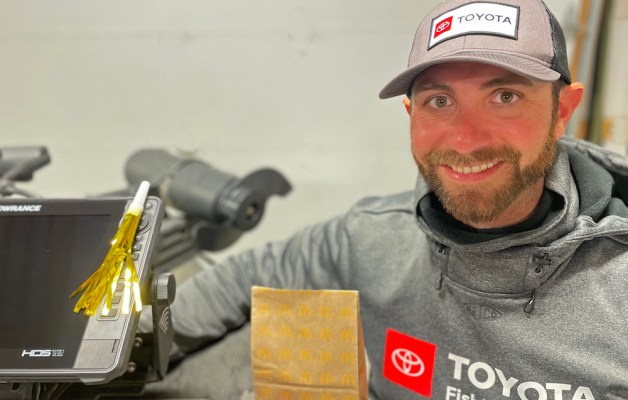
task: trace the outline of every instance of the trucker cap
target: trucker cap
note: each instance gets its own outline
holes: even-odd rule
[[[430,66],[443,63],[464,61],[485,63],[497,66],[532,79],[544,81],[554,81],[562,79],[571,84],[564,34],[556,18],[541,0],[494,0],[490,1],[466,0],[448,0],[439,4],[422,20],[417,30],[410,54],[407,69],[392,80],[380,93],[379,97],[383,99],[407,93],[416,77]]]

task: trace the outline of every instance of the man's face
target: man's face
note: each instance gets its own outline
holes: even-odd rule
[[[559,135],[556,131],[556,111],[552,99],[552,84],[532,81],[497,67],[476,63],[452,63],[432,67],[421,74],[414,84],[410,111],[412,152],[422,175],[433,189],[447,211],[458,220],[478,228],[492,228],[512,225],[525,219],[534,211],[543,189],[544,177],[555,157],[556,141]]]

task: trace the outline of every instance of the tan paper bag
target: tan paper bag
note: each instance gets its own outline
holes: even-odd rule
[[[359,295],[357,291],[306,290],[282,290],[259,287],[252,287],[251,348],[253,381],[256,400],[364,400],[368,398],[363,336],[360,318]]]

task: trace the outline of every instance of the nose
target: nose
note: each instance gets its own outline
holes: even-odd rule
[[[452,130],[448,138],[450,147],[458,152],[462,154],[468,154],[480,148],[490,147],[493,135],[491,133],[494,128],[501,129],[495,125],[495,121],[490,121],[478,107],[459,110],[458,115],[453,119]]]

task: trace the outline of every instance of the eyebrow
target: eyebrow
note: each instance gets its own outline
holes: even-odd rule
[[[417,87],[411,87],[410,92],[413,93],[418,93],[422,91],[435,90],[445,91],[452,92],[454,91],[453,88],[448,85],[443,84],[439,84],[431,82],[427,82],[421,83],[420,82],[415,86]]]
[[[534,83],[530,79],[516,75],[513,76],[496,78],[486,82],[481,85],[481,89],[486,89],[506,85],[517,85],[534,86]],[[408,94],[418,93],[423,91],[436,90],[451,92],[455,91],[450,85],[436,83],[427,81],[429,82],[418,82],[415,87],[411,87]]]
[[[481,86],[482,89],[490,88],[505,85],[517,85],[534,86],[534,83],[530,79],[517,75],[507,77],[494,79],[484,83]]]

